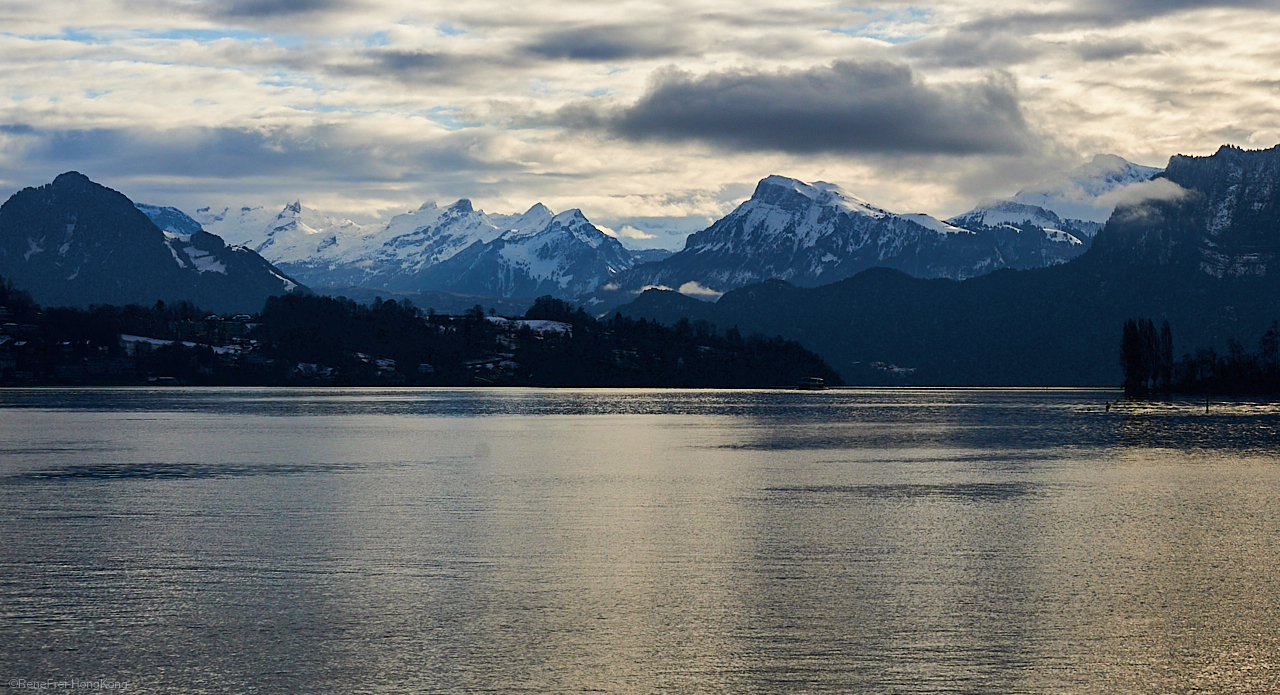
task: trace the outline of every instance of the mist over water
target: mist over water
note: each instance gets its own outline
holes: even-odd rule
[[[51,389],[0,392],[0,679],[128,681],[131,692],[226,693],[471,692],[752,693],[1240,693],[1280,690],[1280,417],[1268,402],[1174,403],[1103,408],[1117,393],[1070,390],[836,390],[821,392],[550,390]]]

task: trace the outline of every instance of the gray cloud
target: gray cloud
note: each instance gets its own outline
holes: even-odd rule
[[[205,12],[211,16],[236,19],[253,18],[276,18],[327,12],[346,8],[350,4],[342,0],[220,0],[212,1],[206,0]]]
[[[1080,0],[1074,6],[1067,9],[1046,12],[1028,11],[989,15],[962,25],[959,30],[976,32],[997,31],[1020,32],[1063,30],[1073,28],[1110,27],[1193,10],[1223,8],[1280,10],[1280,1],[1276,0]]]
[[[1167,201],[1176,201],[1188,197],[1192,193],[1174,182],[1161,178],[1135,183],[1113,190],[1097,198],[1095,204],[1098,207],[1130,206],[1148,202]]]
[[[456,62],[450,56],[434,53],[415,51],[385,50],[380,52],[365,54],[371,59],[378,70],[397,73],[433,71],[448,67]]]
[[[1071,46],[1073,50],[1083,59],[1087,61],[1109,61],[1118,60],[1129,56],[1155,53],[1159,50],[1147,41],[1135,38],[1106,38],[1092,37]]]
[[[1033,60],[1050,47],[1042,42],[1024,38],[1011,32],[961,27],[938,37],[921,39],[902,44],[898,50],[906,56],[927,64],[957,67],[1007,66],[1015,65]]]
[[[545,33],[524,48],[527,53],[545,58],[587,61],[612,61],[673,56],[690,53],[691,42],[687,31],[667,26],[651,27],[629,25],[625,26],[588,26]]]
[[[1011,12],[993,12],[950,28],[941,34],[904,43],[895,48],[896,52],[918,64],[958,67],[1007,67],[1031,61],[1063,46],[1033,38],[1033,34],[1078,29],[1097,29],[1108,28],[1191,10],[1214,8],[1280,8],[1280,0],[1080,0],[1072,6],[1052,11],[1022,10]],[[1111,61],[1134,55],[1157,53],[1159,49],[1149,41],[1133,38],[1111,38],[1091,36],[1064,46],[1085,61]]]
[[[322,69],[329,74],[344,77],[368,77],[392,79],[409,84],[457,84],[497,71],[525,67],[525,62],[497,52],[484,55],[459,55],[451,53],[378,48],[363,50],[347,57],[326,56]],[[298,69],[306,69],[302,64]]]
[[[746,70],[712,73],[699,77],[674,69],[661,70],[647,93],[634,104],[616,111],[601,111],[584,102],[564,108],[557,115],[561,123],[571,127],[602,128],[632,140],[701,140],[741,150],[769,150],[799,153],[940,154],[1014,153],[1028,149],[1031,138],[1019,106],[1017,89],[1009,77],[992,77],[986,81],[932,86],[921,82],[909,67],[897,64],[837,62],[831,66],[799,71],[759,72]]]
[[[453,133],[429,142],[393,140],[339,126],[317,126],[258,130],[228,127],[178,129],[155,132],[114,129],[35,131],[8,176],[21,176],[23,171],[58,171],[69,168],[111,176],[169,176],[204,180],[271,177],[301,181],[406,181],[430,171],[481,172],[512,169],[508,163],[493,162],[484,155],[485,132]]]
[[[1279,6],[1275,0],[1088,0],[1081,3],[1083,11],[1129,19],[1136,19],[1166,15],[1184,11],[1212,8],[1266,8],[1275,9]]]
[[[369,200],[389,200],[409,196],[403,203],[416,205],[427,199],[501,197],[532,185],[546,186],[536,172],[503,156],[506,136],[496,130],[475,128],[426,139],[412,139],[351,124],[260,129],[227,127],[144,130],[93,129],[36,131],[7,146],[0,162],[0,203],[19,188],[45,184],[64,171],[76,170],[141,202],[196,207],[221,200],[228,204],[278,204],[301,197],[316,196],[326,200],[347,199],[365,215]]]

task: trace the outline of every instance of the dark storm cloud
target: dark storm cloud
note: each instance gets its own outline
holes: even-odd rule
[[[328,12],[345,8],[350,4],[341,0],[216,0],[205,5],[206,13],[216,17],[233,18],[274,18]]]
[[[686,32],[669,27],[605,26],[589,26],[545,33],[523,49],[529,54],[545,58],[587,61],[612,61],[664,57],[689,53],[690,40]]]
[[[797,153],[945,154],[1012,153],[1027,150],[1031,140],[1012,81],[1002,77],[962,84],[931,86],[919,81],[909,67],[897,64],[838,62],[831,66],[799,71],[760,72],[742,71],[712,73],[699,77],[673,69],[660,72],[647,93],[635,105],[605,113],[584,103],[564,108],[557,114],[561,123],[573,127],[604,129],[632,140],[699,140],[742,150],[770,150]]]

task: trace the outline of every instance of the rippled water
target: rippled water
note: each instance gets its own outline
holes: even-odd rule
[[[51,680],[128,682],[131,692],[227,693],[480,692],[750,693],[1280,693],[1280,407],[1261,402],[1164,404],[1103,406],[1115,393],[1078,391],[854,390],[783,392],[528,390],[121,390],[0,390],[0,687]]]

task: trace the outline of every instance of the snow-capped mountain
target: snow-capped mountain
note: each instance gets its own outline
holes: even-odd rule
[[[277,215],[269,209],[259,206],[238,208],[226,208],[214,209],[210,207],[198,208],[190,218],[204,230],[219,236],[228,243],[251,248],[265,239],[265,233]]]
[[[345,248],[344,244],[352,243],[367,234],[366,229],[350,220],[334,217],[293,202],[272,217],[263,207],[225,208],[216,212],[207,207],[201,208],[189,219],[204,229],[235,243],[251,248],[274,263],[300,265],[305,269],[317,264],[323,266],[340,255]]]
[[[614,238],[606,235],[593,225],[576,209],[554,215],[545,206],[537,205],[524,215],[496,218],[507,230],[488,242],[475,242],[443,261],[427,268],[414,279],[414,283],[455,292],[510,297],[532,297],[546,294],[574,298],[585,296],[635,264],[631,254]]]
[[[304,207],[297,201],[284,208],[268,226],[263,234],[263,238],[253,246],[254,250],[276,263],[309,264],[341,255],[343,244],[359,238],[365,232],[360,226],[349,220],[336,218]]]
[[[267,297],[297,290],[298,284],[249,249],[226,245],[221,238],[201,230],[177,210],[149,207],[146,215],[122,194],[93,182],[81,174],[69,171],[43,187],[19,190],[0,209],[0,274],[29,292],[42,304],[84,306],[91,304],[153,303],[158,300],[186,300],[213,311],[259,311]],[[164,231],[151,221],[151,215],[170,221],[171,230]]]
[[[327,266],[310,269],[302,274],[329,285],[347,285],[414,290],[443,288],[425,286],[417,279],[431,267],[448,259],[474,244],[495,241],[507,228],[545,225],[552,215],[544,206],[536,205],[523,215],[491,215],[475,209],[469,200],[461,199],[443,208],[430,201],[415,211],[393,217],[386,226],[373,233],[351,241],[346,247],[326,258]]]
[[[565,219],[538,203],[523,214],[501,215],[479,211],[465,198],[443,208],[432,202],[378,225],[364,226],[293,203],[274,215],[262,207],[201,208],[186,222],[155,220],[178,234],[200,228],[251,248],[296,279],[314,287],[358,287],[406,292],[446,291],[508,296],[546,292],[568,299],[590,298],[594,303],[620,303],[648,286],[672,287],[706,299],[734,288],[773,277],[808,286],[835,281],[877,265],[895,268],[919,277],[964,279],[1005,267],[1030,268],[1066,262],[1086,250],[1108,214],[1129,187],[1147,181],[1158,169],[1136,165],[1111,155],[1099,155],[1090,163],[1026,189],[1011,199],[983,206],[944,222],[923,214],[897,214],[872,205],[826,182],[807,183],[775,175],[761,181],[752,198],[710,227],[690,236],[683,251],[647,264],[590,224],[580,213]]]
[[[384,227],[365,227],[293,203],[267,222],[261,208],[226,209],[215,212],[203,207],[194,217],[168,213],[166,219],[176,230],[209,225],[234,235],[296,278],[315,287],[360,287],[405,292],[442,291],[506,297],[530,297],[548,293],[570,299],[593,291],[617,273],[636,265],[631,253],[591,224],[577,209],[558,215],[540,203],[521,214],[499,215],[476,210],[468,199],[462,199],[442,208],[430,201],[413,211],[393,217]]]
[[[965,279],[1003,267],[1028,267],[1044,265],[1046,259],[1081,243],[1068,235],[1053,238],[998,234],[964,229],[923,214],[895,214],[859,199],[832,184],[820,182],[811,184],[780,176],[771,176],[760,181],[752,197],[709,228],[689,236],[685,249],[662,261],[644,264],[621,276],[593,299],[602,304],[621,302],[648,287],[669,287],[700,298],[711,298],[735,288],[768,279],[782,279],[804,287],[834,282],[876,265],[898,269],[918,277]]]
[[[931,282],[880,269],[812,289],[766,281],[727,293],[716,303],[699,302],[674,292],[650,291],[617,310],[625,316],[671,324],[683,318],[796,340],[823,356],[850,382],[937,385],[1117,385],[1124,379],[1115,353],[1121,326],[1131,317],[1167,317],[1181,349],[1258,344],[1280,311],[1280,147],[1252,152],[1229,146],[1208,157],[1174,156],[1164,171],[1147,182],[1129,186],[1089,249],[1075,261],[1034,272],[999,272],[961,282]]]
[[[1009,199],[982,206],[948,220],[950,224],[972,230],[1003,229],[1034,233],[1039,231],[1049,236],[1071,235],[1080,241],[1086,248],[1108,219],[1127,188],[1148,181],[1162,169],[1133,164],[1116,155],[1099,154],[1087,163],[1068,172],[1022,190]]]
[[[394,217],[382,230],[338,246],[332,255],[319,257],[322,262],[307,264],[282,260],[282,266],[315,284],[333,286],[352,285],[408,292],[443,291],[506,297],[530,297],[548,293],[568,299],[590,292],[635,262],[618,241],[599,232],[577,209],[557,215],[540,203],[521,214],[507,215],[489,214],[474,208],[469,200],[463,198],[445,208],[429,202],[413,212]]]
[[[1013,202],[1037,206],[1055,213],[1064,221],[1078,220],[1103,224],[1109,218],[1117,203],[1117,194],[1127,187],[1149,180],[1163,169],[1135,164],[1115,155],[1098,154],[1091,161],[1060,176],[1054,177],[1019,192],[1013,198]]]

